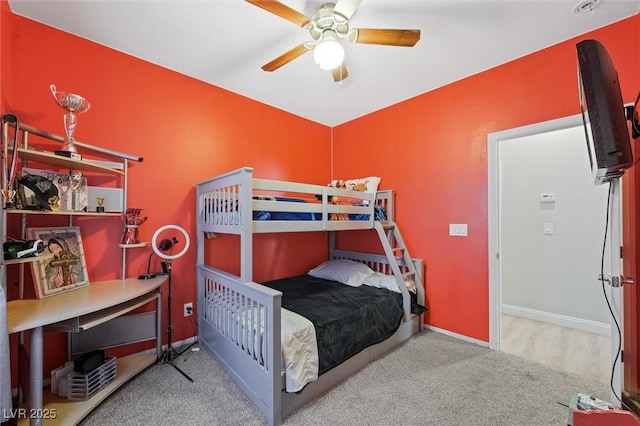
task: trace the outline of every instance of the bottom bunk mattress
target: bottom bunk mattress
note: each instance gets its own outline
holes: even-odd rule
[[[262,365],[267,358],[267,342],[265,338],[265,327],[266,321],[264,308],[239,295],[233,296],[222,289],[207,292],[205,297],[206,303],[204,319],[208,324],[230,340],[235,345],[251,356]],[[282,371],[285,377],[285,388],[287,392],[297,392],[301,390],[309,383],[318,379],[318,353],[316,340],[315,327],[308,319],[283,307],[280,311],[281,339],[281,359]]]
[[[402,322],[403,312],[402,295],[385,289],[366,286],[353,287],[333,281],[313,277],[308,274],[261,283],[283,293],[281,307],[298,314],[309,320],[315,328],[319,361],[318,375],[323,374],[371,345],[382,342],[394,334]]]

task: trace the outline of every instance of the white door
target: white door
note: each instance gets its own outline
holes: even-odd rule
[[[612,360],[617,358],[613,387],[619,396],[622,387],[618,351],[618,333],[621,292],[605,284],[606,300],[598,276],[603,272],[605,277],[621,275],[610,267],[611,259],[618,259],[613,268],[619,268],[620,260],[610,248],[619,246],[620,230],[615,231],[618,239],[611,239],[611,230],[606,232],[608,239],[603,253],[605,227],[619,226],[620,198],[613,190],[613,199],[608,203],[609,185],[593,186],[581,116],[576,116],[505,131],[489,135],[489,261],[490,283],[490,348],[500,350],[500,317],[503,312],[564,326],[612,336]],[[612,393],[612,404],[621,405]],[[616,315],[610,315],[609,304]],[[611,212],[617,219],[611,220]]]

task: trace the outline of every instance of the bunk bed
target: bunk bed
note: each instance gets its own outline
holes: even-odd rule
[[[393,218],[393,191],[364,192],[325,186],[253,178],[253,168],[245,167],[196,183],[197,249],[197,303],[199,343],[223,368],[266,417],[270,425],[280,424],[283,418],[421,330],[425,302],[421,260],[411,258]],[[291,277],[258,284],[252,281],[252,241],[254,233],[305,232],[329,231],[329,260],[303,276]],[[207,251],[218,233],[233,234],[240,236],[240,276],[235,275],[206,264]],[[342,250],[336,247],[335,231],[376,229],[384,255]],[[337,347],[335,340],[327,344],[327,336],[345,327],[323,317],[324,311],[332,311],[355,327],[355,335],[341,336],[349,348]],[[330,309],[313,309],[326,304],[318,299],[325,291],[333,301],[339,293],[342,301]],[[347,282],[358,274],[361,270],[364,278],[354,284]],[[354,304],[363,318],[352,317]],[[344,265],[351,275],[343,279]],[[371,316],[372,311],[383,312],[379,317]],[[305,289],[314,294],[311,303]],[[304,353],[307,357],[295,357],[292,353]]]

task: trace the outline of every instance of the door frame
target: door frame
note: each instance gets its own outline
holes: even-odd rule
[[[637,311],[640,307],[640,292],[637,287],[640,276],[640,263],[636,259],[637,241],[640,236],[640,230],[636,224],[638,214],[636,204],[636,188],[640,188],[640,174],[635,169],[638,165],[627,170],[621,180],[620,204],[622,233],[620,240],[622,246],[621,255],[623,276],[632,280],[635,284],[622,286],[622,321],[623,359],[621,375],[621,388],[636,401],[640,401],[640,372],[638,368],[640,361],[640,343],[638,337],[639,316]],[[501,315],[501,299],[500,260],[500,178],[499,145],[500,141],[564,129],[583,125],[581,113],[571,116],[489,134],[487,155],[488,167],[488,253],[489,287],[489,347],[494,350],[500,350]],[[634,156],[640,158],[640,149],[634,149]]]
[[[500,141],[546,133],[580,126],[584,125],[581,115],[576,115],[493,133],[488,135],[488,215],[489,219],[488,230],[489,310],[489,347],[494,350],[500,350],[501,313],[502,297],[502,286],[500,274],[500,209],[501,196],[500,189],[500,170],[499,147]]]

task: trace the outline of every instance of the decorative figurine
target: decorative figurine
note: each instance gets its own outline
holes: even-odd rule
[[[140,243],[138,231],[138,227],[146,221],[148,217],[140,217],[141,208],[127,208],[125,215],[125,228],[123,236],[121,240],[120,244],[125,245],[138,244]]]
[[[76,170],[70,170],[69,178],[70,178],[72,200],[72,204],[71,209],[74,211],[87,211],[87,206],[88,202],[87,197],[86,179],[80,171]]]

